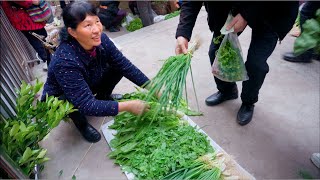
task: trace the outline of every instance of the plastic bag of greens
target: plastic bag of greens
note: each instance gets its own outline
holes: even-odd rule
[[[233,18],[231,14],[230,13],[225,24],[222,28],[220,32],[225,35],[224,36],[224,37],[219,48],[212,66],[212,71],[213,75],[221,80],[228,82],[243,81],[247,80],[249,79],[247,73],[244,63],[243,58],[241,47],[238,38],[237,34],[233,32],[233,28],[228,31],[226,30],[226,26]]]

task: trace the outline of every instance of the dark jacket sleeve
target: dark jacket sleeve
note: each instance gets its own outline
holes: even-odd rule
[[[176,33],[176,38],[180,36],[182,36],[190,40],[195,23],[198,15],[203,3],[202,1],[184,1],[186,2],[182,2],[181,7],[180,18]]]
[[[124,76],[132,82],[139,86],[141,86],[148,82],[149,80],[145,74],[133,64],[123,55],[109,38],[104,34],[102,36],[102,46],[107,50],[107,54],[110,56],[109,60],[110,58],[109,64],[114,68],[120,71]]]
[[[298,1],[278,1],[280,2],[275,1],[253,2],[255,1],[245,2],[241,1],[236,3],[236,12],[240,13],[247,22],[250,27],[254,29],[262,25],[262,23],[266,23],[271,26],[271,27],[277,34],[279,39],[282,40],[290,30],[297,16],[298,11],[299,3]],[[234,16],[238,13],[233,13]]]
[[[233,15],[235,16],[239,13],[240,13],[242,17],[246,20],[248,24],[251,28],[256,27],[259,22],[263,21],[263,18],[265,17],[261,16],[264,14],[263,4],[263,2],[256,2],[252,1],[248,2],[242,1],[240,1],[235,3],[235,6],[233,10]],[[264,8],[266,8],[265,6]]]

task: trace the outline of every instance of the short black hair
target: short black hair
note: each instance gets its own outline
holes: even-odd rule
[[[92,5],[94,4],[84,1],[76,1],[67,5],[63,10],[63,15],[62,13],[64,24],[66,27],[66,28],[70,27],[74,29],[78,26],[78,24],[82,22],[86,17],[88,15],[96,16],[97,14],[97,9]]]
[[[68,34],[67,29],[68,28],[76,29],[79,24],[85,19],[87,15],[97,16],[97,8],[92,5],[94,4],[84,1],[77,1],[70,3],[63,9],[62,18],[63,16],[64,27],[61,29],[60,34],[60,41],[62,41],[70,39],[70,35]]]

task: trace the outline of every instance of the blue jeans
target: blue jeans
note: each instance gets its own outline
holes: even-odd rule
[[[269,67],[267,63],[267,60],[274,50],[275,49],[278,38],[277,34],[273,31],[271,29],[267,24],[263,24],[258,28],[252,30],[252,37],[250,45],[248,52],[247,60],[245,63],[246,68],[249,78],[249,80],[243,82],[241,97],[243,104],[253,104],[258,101],[258,97],[259,91],[264,81],[266,75],[269,71]],[[236,82],[226,82],[214,77],[217,87],[217,88],[221,93],[228,94],[232,93],[232,91],[236,86]],[[216,45],[213,42],[214,37],[220,36],[220,32],[214,34],[211,43],[209,50],[209,54],[211,65],[213,64],[215,57],[215,53],[219,48],[220,44]]]

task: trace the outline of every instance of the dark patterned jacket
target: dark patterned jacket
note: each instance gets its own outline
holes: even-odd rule
[[[41,100],[45,100],[46,94],[56,96],[56,97],[63,96],[77,108],[82,114],[90,116],[113,116],[118,114],[118,102],[109,100],[99,100],[94,95],[99,88],[100,87],[107,83],[103,80],[105,72],[110,72],[110,67],[115,72],[119,73],[140,87],[149,80],[146,76],[121,53],[107,36],[103,32],[101,39],[101,44],[96,49],[96,55],[91,54],[84,50],[80,44],[75,40],[71,40],[62,42],[55,52],[48,68],[48,76],[44,88]]]

